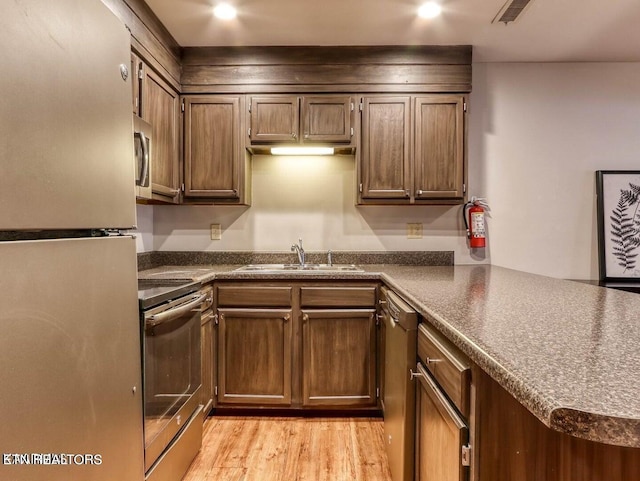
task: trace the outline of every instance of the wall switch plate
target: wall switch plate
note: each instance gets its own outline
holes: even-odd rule
[[[423,233],[423,227],[422,223],[407,223],[407,238],[410,239],[421,239],[423,236],[422,231]]]
[[[221,225],[219,224],[211,224],[210,226],[211,240],[221,240]]]

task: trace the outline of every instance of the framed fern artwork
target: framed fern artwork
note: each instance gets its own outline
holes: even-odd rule
[[[613,281],[640,280],[640,171],[623,171],[604,170],[596,172],[596,183],[598,226],[599,264],[600,280],[605,281]]]

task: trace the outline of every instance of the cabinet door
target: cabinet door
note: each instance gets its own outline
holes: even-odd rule
[[[153,126],[152,153],[152,190],[155,199],[178,203],[180,190],[179,165],[179,140],[180,106],[178,93],[171,88],[162,78],[148,67],[144,66],[142,88],[140,98],[141,117]]]
[[[371,97],[363,99],[362,128],[362,149],[360,161],[361,189],[361,198],[366,199],[405,199],[409,203],[410,169],[410,97]]]
[[[415,98],[415,142],[414,167],[415,171],[414,182],[414,194],[416,200],[425,199],[462,199],[464,195],[463,188],[464,150],[464,97],[452,95],[434,95]]]
[[[218,375],[218,403],[235,404],[291,405],[291,348],[292,342],[291,309],[218,309],[219,328],[218,335],[219,370]]]
[[[327,310],[302,310],[303,326],[303,406],[330,406],[334,405],[347,406],[371,406],[376,404],[376,378],[375,309],[331,309]]]
[[[198,197],[240,199],[240,172],[243,168],[243,154],[240,144],[240,97],[202,96],[200,97],[185,97],[184,132],[185,197]]]
[[[462,455],[462,450],[468,439],[468,430],[467,426],[431,377],[419,363],[418,365],[419,381],[416,398],[416,444],[415,448],[416,456],[416,481],[465,481],[468,476],[468,467],[464,466]]]
[[[202,374],[201,379],[202,384],[201,395],[201,403],[204,407],[203,412],[205,420],[213,406],[214,392],[214,380],[213,371],[214,363],[213,334],[214,332],[213,311],[209,310],[202,315],[201,336],[201,346],[202,350],[201,363]]]
[[[353,135],[352,114],[354,106],[351,96],[314,96],[302,98],[302,105],[303,143],[310,143],[327,142],[334,143],[350,143]]]
[[[249,111],[250,113],[250,138],[251,144],[272,143],[297,143],[299,135],[299,98],[295,96],[280,96],[258,97],[250,97]]]

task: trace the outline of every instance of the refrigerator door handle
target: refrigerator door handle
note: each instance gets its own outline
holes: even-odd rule
[[[176,307],[148,317],[145,321],[145,327],[153,327],[176,319],[200,305],[208,295],[206,293],[193,298],[194,299],[184,304],[182,304]]]
[[[149,164],[150,157],[149,156],[149,140],[141,130],[139,133],[140,137],[142,152],[142,164],[140,176],[140,185],[145,187],[149,184],[148,180]]]

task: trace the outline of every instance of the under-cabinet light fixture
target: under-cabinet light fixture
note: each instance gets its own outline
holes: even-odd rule
[[[429,1],[420,6],[418,10],[418,15],[422,18],[429,18],[429,19],[437,17],[441,14],[442,8],[439,4],[434,1]]]
[[[334,155],[334,148],[330,147],[271,147],[271,155],[294,155],[301,156],[324,155]]]
[[[235,18],[237,14],[237,12],[235,8],[229,4],[225,3],[220,3],[214,8],[213,12],[216,17],[222,20],[231,20]]]

